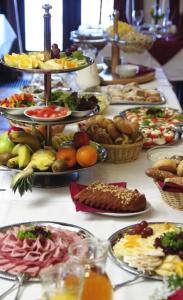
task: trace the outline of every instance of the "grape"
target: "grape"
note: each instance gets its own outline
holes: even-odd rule
[[[156,238],[154,244],[156,248],[161,246],[161,238]]]
[[[53,44],[52,45],[52,49],[57,49],[58,47],[59,46],[55,43]]]
[[[65,51],[65,53],[67,56],[71,56],[72,52],[73,51],[69,49],[71,48],[67,48]]]
[[[145,238],[152,235],[153,233],[153,231],[151,227],[147,227],[143,228],[143,229],[141,233],[141,235],[144,239]]]
[[[182,250],[181,251],[180,250],[178,254],[179,256],[183,261],[183,250]]]
[[[128,230],[127,234],[131,235],[135,235],[136,233],[135,229],[133,228],[132,228]]]
[[[142,228],[144,228],[148,226],[148,225],[147,221],[144,220],[143,222],[142,220],[140,224]]]
[[[72,52],[76,51],[78,48],[79,47],[75,44],[72,44],[69,48]]]
[[[143,228],[142,228],[140,224],[138,224],[134,226],[134,230],[136,231],[136,234],[141,234]]]
[[[60,49],[59,48],[55,49],[55,47],[52,51],[51,49],[51,57],[54,58],[60,58]]]

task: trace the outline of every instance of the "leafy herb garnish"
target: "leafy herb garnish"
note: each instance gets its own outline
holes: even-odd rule
[[[45,227],[39,226],[32,226],[24,230],[19,230],[17,234],[17,238],[21,239],[19,240],[30,239],[37,239],[39,237],[47,238],[51,238],[51,233],[50,231],[45,229]]]

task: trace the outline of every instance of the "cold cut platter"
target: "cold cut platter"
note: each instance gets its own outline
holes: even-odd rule
[[[28,222],[26,223],[22,223],[14,224],[0,228],[0,277],[9,280],[16,280],[18,274],[23,273],[29,276],[29,280],[34,282],[39,281],[39,274],[51,266],[65,261],[69,258],[68,249],[69,245],[84,238],[92,235],[90,232],[78,226],[66,223],[52,222]]]

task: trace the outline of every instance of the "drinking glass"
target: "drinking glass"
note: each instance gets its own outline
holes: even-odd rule
[[[85,270],[84,268],[77,259],[72,259],[67,262],[54,267],[49,270],[48,271],[41,274],[41,281],[43,290],[46,300],[78,300],[82,299],[80,298],[83,286],[84,275]]]
[[[101,300],[112,300],[113,296],[113,292],[112,287],[110,280],[105,271],[105,267],[107,256],[109,244],[108,240],[102,240],[94,238],[88,238],[78,242],[74,243],[70,246],[69,251],[70,255],[79,257],[81,262],[85,268],[85,275],[84,284],[81,297],[81,300],[94,300],[92,299]]]
[[[132,12],[132,17],[133,23],[137,28],[138,30],[141,22],[142,22],[143,18],[143,10],[137,10],[133,9]]]

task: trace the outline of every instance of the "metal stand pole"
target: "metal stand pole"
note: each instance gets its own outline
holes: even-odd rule
[[[49,12],[52,7],[51,5],[47,4],[43,5],[43,7],[45,11],[43,18],[44,16],[44,60],[46,61],[50,59],[51,59],[51,16],[50,12]],[[45,73],[44,76],[44,91],[45,101],[45,105],[48,105],[48,101],[51,96],[51,73]],[[48,145],[50,144],[51,136],[51,126],[47,125],[46,128],[46,137],[45,135],[46,141],[46,145]]]

